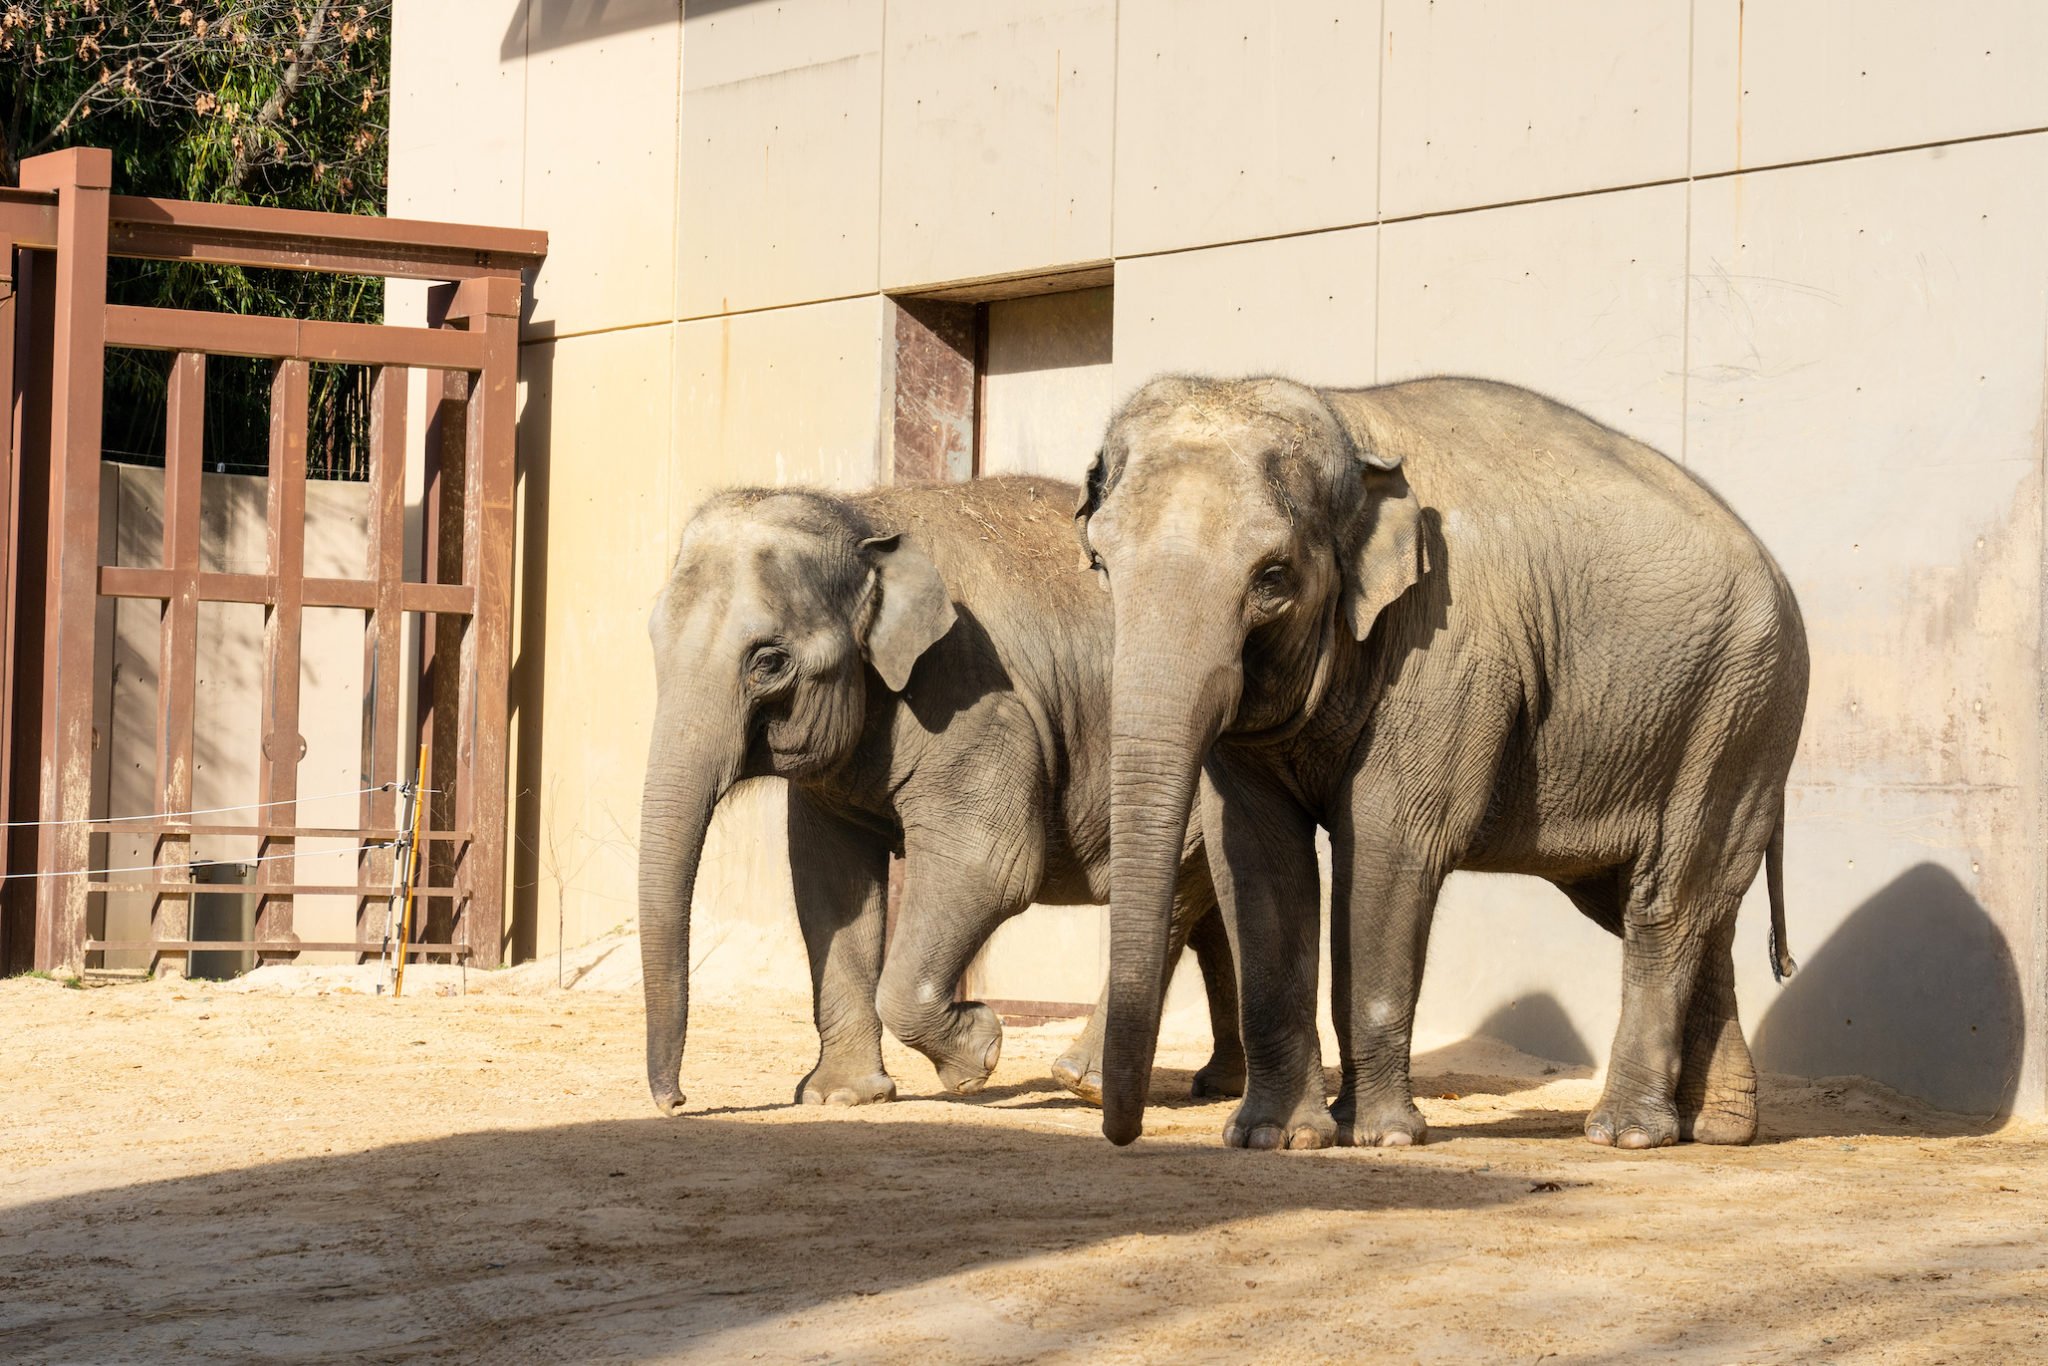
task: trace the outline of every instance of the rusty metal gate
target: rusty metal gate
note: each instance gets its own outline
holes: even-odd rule
[[[0,374],[11,420],[0,425],[0,517],[5,523],[0,659],[8,664],[0,705],[0,816],[7,820],[6,922],[17,941],[32,921],[35,966],[73,973],[104,949],[149,949],[153,968],[197,950],[247,949],[271,960],[311,949],[372,953],[391,897],[398,789],[415,776],[397,771],[409,643],[420,738],[431,742],[425,897],[443,933],[416,950],[493,966],[500,958],[505,919],[506,763],[520,278],[546,251],[542,233],[114,196],[108,152],[76,148],[23,162],[21,190],[0,190]],[[107,305],[109,256],[434,281],[426,328]],[[261,575],[202,571],[199,552],[202,418],[208,356],[263,357],[275,362],[268,453],[266,565]],[[260,787],[251,824],[202,823],[192,808],[195,676],[200,603],[258,603],[264,610]],[[109,565],[100,532],[102,383],[109,346],[172,352],[165,449],[165,497],[160,568]],[[93,817],[92,726],[96,619],[102,597],[161,603],[153,812]],[[301,630],[309,607],[364,612],[362,791],[356,827],[299,825]],[[360,365],[370,370],[369,549],[360,577],[308,578],[304,561],[309,365]],[[195,833],[257,838],[257,916],[251,940],[198,942],[191,938],[191,842]],[[294,880],[296,841],[321,838],[357,842],[355,883],[316,885]],[[293,931],[295,896],[354,897],[357,930],[350,940],[307,942]],[[119,891],[153,897],[146,941],[89,936],[92,900]],[[93,834],[151,834],[156,855],[138,869],[92,869]],[[410,577],[404,549],[408,461],[417,460],[424,491],[420,572]],[[429,429],[409,438],[406,399],[416,370],[428,388]]]

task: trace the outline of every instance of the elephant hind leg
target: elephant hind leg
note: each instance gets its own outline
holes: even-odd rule
[[[1211,1057],[1193,1077],[1191,1094],[1198,1099],[1242,1097],[1247,1081],[1247,1062],[1240,1031],[1240,1005],[1235,962],[1225,924],[1204,876],[1205,909],[1198,909],[1187,943],[1195,951],[1204,981],[1213,1040]]]
[[[1686,1022],[1683,1059],[1676,1100],[1681,1140],[1718,1144],[1748,1144],[1757,1132],[1757,1073],[1738,1018],[1732,950],[1735,916],[1729,913],[1708,946]]]
[[[1196,860],[1184,873],[1174,906],[1166,973],[1169,984],[1185,948],[1193,947],[1200,965],[1207,993],[1214,1043],[1209,1061],[1196,1073],[1191,1094],[1197,1097],[1242,1095],[1246,1067],[1239,1029],[1239,1013],[1234,962],[1205,866]],[[1052,1066],[1053,1077],[1066,1089],[1093,1105],[1101,1104],[1101,1073],[1107,1009],[1107,985],[1084,1030]]]
[[[905,859],[905,892],[894,939],[885,958],[877,998],[881,1020],[903,1042],[931,1060],[946,1091],[965,1096],[981,1091],[998,1063],[1004,1031],[996,1012],[981,1002],[953,1000],[956,986],[972,958],[1001,921],[1016,910],[970,866],[912,845]]]

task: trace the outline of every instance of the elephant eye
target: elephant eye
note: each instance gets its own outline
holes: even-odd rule
[[[751,652],[747,667],[749,675],[753,681],[760,683],[772,681],[786,672],[791,662],[788,652],[780,646],[771,643],[758,646]]]
[[[1291,570],[1284,564],[1269,564],[1258,575],[1254,583],[1261,595],[1271,598],[1283,597],[1291,590],[1293,579]]]

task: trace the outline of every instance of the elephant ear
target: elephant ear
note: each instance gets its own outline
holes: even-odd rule
[[[1105,451],[1098,447],[1085,474],[1074,514],[1074,523],[1080,549],[1078,567],[1084,571],[1093,571],[1100,587],[1106,592],[1109,587],[1107,576],[1102,570],[1088,537],[1088,523],[1100,506],[1106,483]]]
[[[891,691],[900,692],[906,687],[917,659],[952,628],[957,615],[939,570],[922,551],[896,534],[862,540],[861,549],[874,574],[871,593],[879,595],[862,645],[865,655]]]
[[[1361,474],[1366,498],[1346,557],[1342,606],[1356,640],[1365,640],[1378,616],[1420,578],[1424,565],[1420,505],[1401,468],[1400,458],[1368,453],[1361,456]]]

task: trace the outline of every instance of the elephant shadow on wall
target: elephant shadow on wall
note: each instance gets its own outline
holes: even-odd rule
[[[1805,1077],[1865,1076],[1947,1111],[1992,1117],[2010,1112],[2018,1086],[2025,1007],[2017,969],[2006,940],[1983,906],[1947,869],[1925,861],[1910,868],[1861,904],[1785,984],[1753,1033],[1754,1053],[1762,1070]]]

